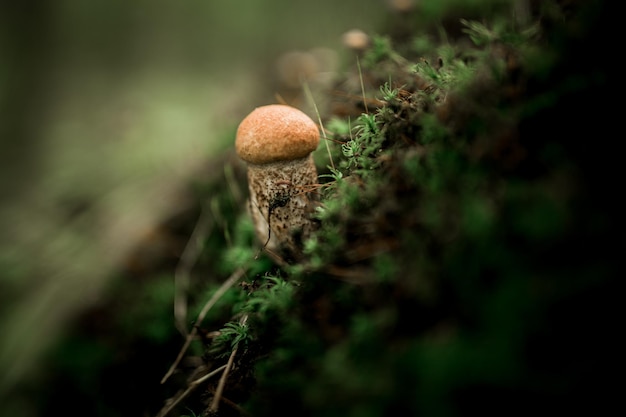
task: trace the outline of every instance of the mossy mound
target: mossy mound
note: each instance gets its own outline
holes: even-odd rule
[[[189,303],[197,337],[170,379],[155,389],[161,415],[271,416],[279,414],[306,416],[461,415],[526,415],[608,411],[614,404],[616,390],[608,376],[616,356],[614,323],[618,302],[613,286],[620,269],[620,212],[616,153],[607,142],[618,123],[601,94],[614,87],[612,71],[594,51],[611,37],[610,12],[604,1],[594,5],[576,1],[516,2],[487,1],[460,8],[458,2],[441,2],[450,8],[415,8],[386,36],[377,36],[327,95],[329,104],[321,116],[325,143],[315,154],[320,173],[320,204],[313,215],[319,226],[297,261],[264,254],[245,211],[245,177],[240,163],[227,158],[224,177],[198,188],[198,199],[212,218],[213,228],[201,235],[204,249],[195,261]],[[181,342],[170,331],[151,342],[162,353],[152,370],[167,371]],[[214,296],[217,303],[204,317],[202,310]],[[180,228],[190,235],[194,222],[185,222]],[[523,16],[512,12],[525,5]],[[220,288],[230,277],[232,285]]]

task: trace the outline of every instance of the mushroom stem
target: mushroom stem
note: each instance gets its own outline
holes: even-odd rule
[[[268,250],[279,251],[286,249],[293,253],[298,252],[303,241],[309,237],[315,225],[310,218],[310,208],[315,196],[311,191],[317,181],[317,172],[312,155],[302,158],[289,161],[282,161],[260,165],[248,164],[248,178],[250,195],[249,206],[250,213],[254,223],[257,236]]]

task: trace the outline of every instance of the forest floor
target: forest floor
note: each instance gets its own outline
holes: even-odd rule
[[[82,314],[50,355],[50,369],[36,386],[41,415],[140,416],[272,416],[278,413],[303,416],[462,415],[530,415],[609,411],[613,389],[604,374],[613,362],[617,292],[611,290],[619,268],[619,247],[609,238],[620,224],[614,171],[618,160],[607,141],[616,126],[599,94],[612,86],[606,58],[590,52],[609,38],[608,10],[583,2],[528,2],[527,14],[513,19],[509,5],[444,13],[436,21],[410,14],[387,34],[372,35],[353,65],[327,90],[313,119],[321,124],[322,144],[314,155],[319,172],[319,208],[311,215],[318,228],[295,257],[268,253],[257,240],[246,210],[247,187],[245,166],[230,149],[213,162],[225,168],[213,177],[201,178],[189,186],[190,204],[160,226],[136,249],[106,300]],[[304,99],[317,102],[304,88]]]

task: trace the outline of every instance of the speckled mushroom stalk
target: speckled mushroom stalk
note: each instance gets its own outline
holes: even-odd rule
[[[315,228],[310,216],[315,194],[311,192],[317,182],[317,170],[311,153],[316,149],[319,143],[319,131],[316,124],[303,112],[290,106],[273,104],[256,108],[239,125],[236,138],[236,150],[240,158],[247,162],[247,171],[249,190],[248,209],[254,224],[257,236],[266,249],[280,253],[298,254],[301,250],[301,244]]]

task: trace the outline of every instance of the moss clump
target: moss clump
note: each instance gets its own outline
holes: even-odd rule
[[[246,408],[255,415],[272,415],[278,408],[300,415],[344,416],[505,414],[526,415],[540,408],[551,413],[579,409],[592,410],[606,406],[598,401],[607,385],[593,386],[588,379],[602,380],[604,373],[592,340],[602,332],[613,333],[602,318],[611,311],[609,289],[618,267],[609,258],[615,249],[595,220],[615,220],[605,206],[589,203],[597,193],[609,179],[596,176],[598,167],[581,160],[574,130],[587,132],[598,127],[595,110],[580,111],[575,127],[567,120],[571,102],[586,103],[595,93],[599,79],[588,73],[596,68],[571,68],[573,44],[578,42],[580,24],[589,24],[586,6],[570,8],[557,2],[532,10],[534,20],[522,25],[497,12],[481,21],[460,19],[461,33],[447,36],[446,27],[439,27],[438,37],[417,35],[407,44],[394,45],[394,39],[378,37],[363,58],[362,73],[353,72],[365,86],[340,96],[354,99],[334,103],[329,113],[332,163],[322,175],[322,204],[316,214],[321,227],[304,248],[309,260],[286,270],[302,283],[288,323],[284,323],[268,357],[259,359],[256,366],[257,385]],[[597,242],[603,249],[590,247],[589,241]],[[355,81],[338,84],[361,86]],[[582,311],[575,304],[590,306]]]

